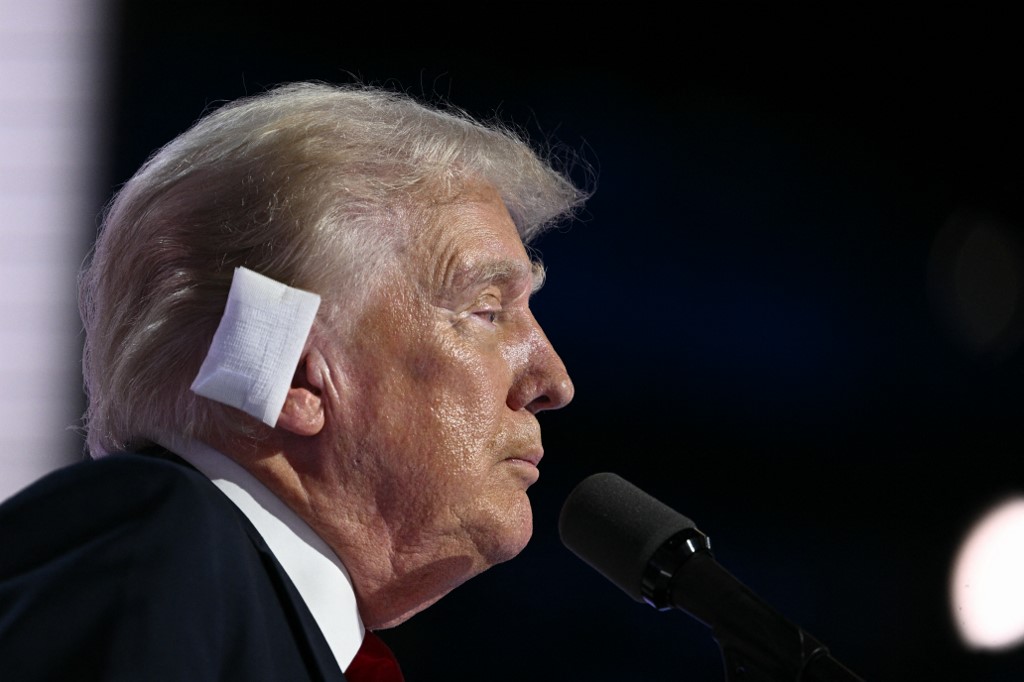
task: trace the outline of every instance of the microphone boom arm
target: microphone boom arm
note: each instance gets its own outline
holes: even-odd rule
[[[834,659],[823,644],[761,601],[755,594],[713,559],[708,537],[695,528],[687,528],[671,537],[653,555],[641,580],[642,599],[658,610],[681,609],[711,628],[722,654],[727,682],[777,682],[782,679],[797,682],[864,682],[861,678]]]

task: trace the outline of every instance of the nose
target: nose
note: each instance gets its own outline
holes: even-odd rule
[[[508,397],[507,403],[510,408],[517,411],[524,408],[534,414],[547,410],[560,409],[569,403],[574,395],[574,386],[563,362],[538,324],[534,320],[533,331],[527,344],[523,365],[515,374],[515,378]]]
[[[561,367],[560,378],[557,382],[552,382],[547,390],[539,395],[526,406],[528,410],[535,414],[547,410],[560,409],[569,403],[574,395],[574,386],[561,360],[556,356]]]

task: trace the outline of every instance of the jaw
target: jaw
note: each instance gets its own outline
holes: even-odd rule
[[[504,505],[490,501],[475,510],[472,524],[465,523],[446,533],[426,536],[421,533],[414,543],[408,541],[395,543],[386,557],[381,555],[371,573],[364,564],[365,555],[353,562],[359,565],[358,569],[350,570],[364,623],[371,628],[394,627],[430,606],[462,584],[492,567],[515,557],[525,548],[532,535],[532,513],[525,491],[520,490]],[[342,557],[347,567],[350,562]]]
[[[352,575],[355,588],[360,615],[366,627],[370,629],[379,629],[397,626],[432,605],[460,585],[490,567],[471,556],[453,556],[421,564],[417,569],[395,576],[368,588],[358,575]]]

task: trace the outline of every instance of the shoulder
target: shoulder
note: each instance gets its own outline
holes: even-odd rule
[[[262,593],[253,584],[259,581],[260,558],[238,509],[202,474],[183,464],[137,455],[115,455],[99,460],[82,462],[51,473],[0,505],[0,634],[0,667],[26,672],[28,679],[62,679],[65,673],[81,679],[133,679],[134,671],[180,671],[180,679],[204,679],[201,669],[217,670],[220,652],[233,626],[244,626],[248,600]]]
[[[227,526],[238,527],[237,514],[233,506],[204,475],[186,465],[151,457],[131,454],[119,454],[74,464],[48,474],[0,505],[0,538],[5,547],[19,547],[19,553],[5,552],[0,561],[0,575],[8,561],[31,558],[35,550],[56,549],[55,545],[73,546],[79,543],[109,545],[114,536],[139,542],[150,536],[164,544],[187,538],[200,542],[213,540],[212,534],[223,534]]]
[[[129,453],[120,453],[93,460],[84,460],[52,471],[12,496],[0,506],[0,513],[9,514],[23,513],[25,507],[47,502],[56,499],[113,503],[117,501],[132,502],[167,493],[175,489],[188,490],[202,487],[203,482],[210,484],[203,475],[183,463],[179,464],[166,459]]]
[[[158,457],[128,453],[118,453],[95,459],[84,460],[52,471],[6,500],[0,510],[6,513],[16,513],[25,505],[37,504],[55,497],[81,499],[91,498],[98,502],[110,497],[107,501],[122,500],[129,502],[167,493],[175,489],[185,490],[200,488],[210,483],[202,474],[185,464]],[[111,496],[116,490],[119,494]]]

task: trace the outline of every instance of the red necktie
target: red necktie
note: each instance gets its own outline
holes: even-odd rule
[[[367,630],[362,643],[354,659],[345,671],[346,679],[350,682],[404,682],[404,678],[396,658],[387,644],[371,631]]]

